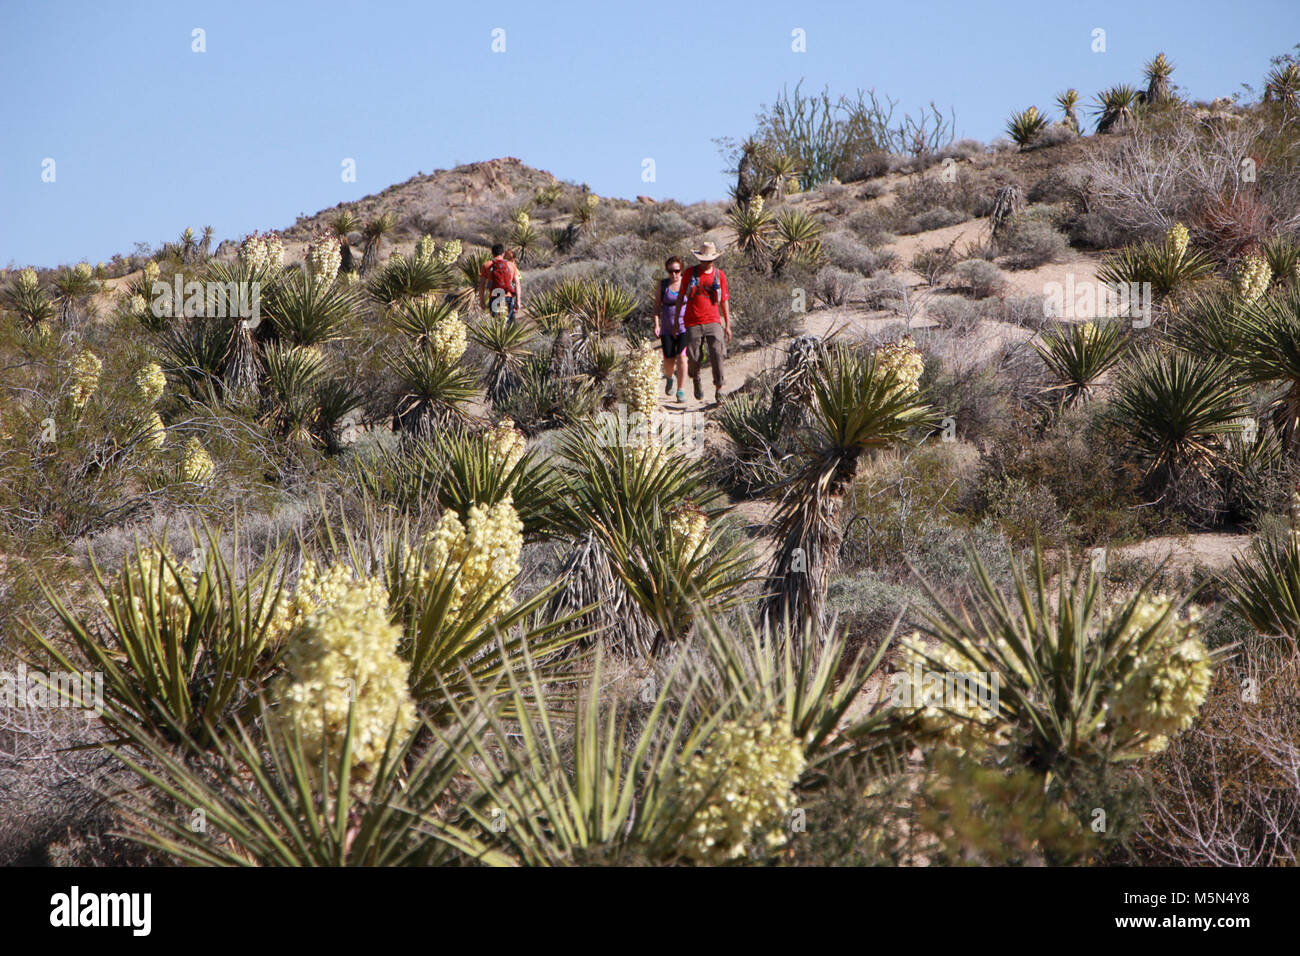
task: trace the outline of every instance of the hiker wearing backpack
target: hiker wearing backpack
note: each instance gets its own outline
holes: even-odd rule
[[[683,276],[684,264],[678,256],[671,256],[665,263],[667,277],[660,280],[657,286],[654,319],[654,334],[660,339],[663,356],[663,373],[665,384],[665,395],[672,396],[674,381],[677,385],[676,396],[678,403],[685,403],[686,353],[687,337],[678,306],[683,287]]]
[[[700,377],[706,348],[712,370],[715,403],[722,398],[725,380],[723,363],[726,356],[726,345],[731,339],[728,286],[725,273],[714,264],[720,255],[714,243],[707,241],[691,252],[699,262],[683,278],[684,291],[678,298],[678,316],[683,319],[687,337],[688,372],[693,381],[694,395],[697,400],[704,400]]]
[[[505,310],[509,322],[513,322],[519,297],[519,274],[516,266],[506,258],[504,245],[497,243],[492,246],[492,257],[485,262],[480,272],[478,287],[478,294],[483,308],[496,316]]]

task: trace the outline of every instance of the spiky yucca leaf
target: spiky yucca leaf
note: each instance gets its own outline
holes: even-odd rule
[[[1094,325],[1090,322],[1057,325],[1043,332],[1043,342],[1034,346],[1057,383],[1050,388],[1061,392],[1061,402],[1064,407],[1071,407],[1090,398],[1100,378],[1119,361],[1127,345],[1127,328],[1124,322],[1113,321]]]
[[[777,217],[772,257],[772,269],[779,274],[789,263],[815,264],[822,256],[821,245],[822,225],[814,215],[801,209],[788,209]]]
[[[1300,284],[1300,237],[1290,234],[1282,233],[1271,237],[1262,244],[1262,253],[1270,268],[1274,283],[1285,282],[1292,285]]]
[[[1234,357],[1234,363],[1246,383],[1278,385],[1282,390],[1273,400],[1271,407],[1275,423],[1284,437],[1290,449],[1294,450],[1300,435],[1300,287],[1293,286],[1288,289],[1263,295],[1234,314],[1234,326],[1241,343],[1240,350]]]
[[[421,296],[417,298],[400,300],[390,309],[389,313],[393,326],[399,331],[412,338],[417,345],[424,345],[430,342],[438,326],[458,311],[454,302],[438,301],[436,297]]]
[[[1138,100],[1137,90],[1131,84],[1119,84],[1102,91],[1096,98],[1097,105],[1093,112],[1098,116],[1096,129],[1099,134],[1122,130],[1130,124],[1137,108]]]
[[[230,345],[229,332],[224,321],[219,319],[191,318],[169,324],[157,340],[164,370],[176,376],[185,386],[191,398],[199,401],[215,402],[219,393],[221,371]]]
[[[437,499],[442,507],[455,512],[464,519],[473,504],[490,505],[510,497],[523,524],[526,538],[548,537],[554,527],[553,511],[560,492],[555,470],[542,462],[535,452],[526,452],[513,464],[495,457],[485,436],[443,434],[429,448],[414,448],[409,454],[418,459],[422,471],[437,471]]]
[[[1236,356],[1242,346],[1241,329],[1236,319],[1240,303],[1230,291],[1220,288],[1195,290],[1189,297],[1178,299],[1178,320],[1170,330],[1172,340],[1178,347],[1194,354]]]
[[[457,290],[458,281],[453,267],[434,258],[401,257],[393,256],[368,285],[369,295],[378,302],[389,305],[402,299],[421,297],[428,294],[443,295]]]

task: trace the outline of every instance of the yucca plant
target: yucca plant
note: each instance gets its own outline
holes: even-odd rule
[[[1268,238],[1262,245],[1261,252],[1270,269],[1271,275],[1274,283],[1286,283],[1292,285],[1300,283],[1300,238],[1293,234],[1281,233]]]
[[[968,548],[968,561],[976,581],[963,610],[953,610],[926,584],[933,610],[927,610],[920,634],[937,642],[937,650],[919,652],[928,667],[990,682],[999,692],[989,698],[996,713],[984,716],[984,732],[997,736],[1000,727],[1012,730],[1006,737],[1022,762],[1047,777],[1048,784],[1077,766],[1131,758],[1163,747],[1165,736],[1191,720],[1208,690],[1210,658],[1203,646],[1185,647],[1188,632],[1180,621],[1182,604],[1152,595],[1153,576],[1142,582],[1132,596],[1106,611],[1099,583],[1088,564],[1072,572],[1068,560],[1055,588],[1050,587],[1041,549],[1036,545],[1028,569],[1013,557],[1011,567],[1014,589],[1008,596],[999,590],[976,551]],[[1175,676],[1156,660],[1172,644],[1176,661],[1192,673],[1176,675],[1189,692],[1177,698],[1171,713],[1156,716],[1145,709],[1156,703],[1146,684]],[[955,722],[972,716],[944,706]]]
[[[1096,106],[1093,112],[1098,116],[1096,130],[1099,133],[1120,132],[1131,124],[1138,106],[1138,91],[1130,84],[1120,84],[1102,91],[1096,98]]]
[[[167,554],[166,539],[138,552],[115,578],[106,577],[91,557],[92,574],[103,605],[98,613],[77,611],[45,585],[42,591],[75,649],[91,670],[105,675],[104,721],[115,734],[131,740],[134,728],[173,744],[207,746],[214,742],[214,732],[225,726],[260,690],[277,667],[277,652],[271,645],[271,623],[277,607],[284,603],[284,570],[277,550],[240,579],[223,556],[221,538],[208,530],[202,541],[200,567],[187,569]],[[32,630],[31,637],[54,663],[69,673],[86,669],[64,651],[65,644]],[[237,537],[231,547],[238,553]]]
[[[212,262],[204,272],[207,288],[216,290],[217,294],[205,315],[223,317],[228,339],[227,351],[222,364],[221,374],[225,399],[240,402],[250,402],[258,396],[259,334],[261,303],[276,298],[283,276],[267,265],[256,266],[238,259],[233,262]],[[173,303],[173,315],[178,314],[180,303]],[[257,316],[252,315],[255,302],[259,311]]]
[[[1252,542],[1249,556],[1233,555],[1234,573],[1224,578],[1231,595],[1230,604],[1261,636],[1282,643],[1290,654],[1294,654],[1300,645],[1300,538],[1293,532],[1278,536],[1259,538]]]
[[[419,258],[394,255],[368,284],[368,292],[375,301],[388,305],[400,300],[420,297],[428,295],[441,296],[456,292],[457,286],[457,277],[453,266],[446,265],[435,258]]]
[[[291,441],[304,442],[311,440],[318,424],[319,406],[319,391],[325,381],[326,368],[323,357],[313,348],[273,344],[266,349],[263,355],[265,382],[264,398],[267,405],[266,417],[276,430]]]
[[[593,674],[571,717],[564,714],[554,692],[530,669],[505,675],[513,711],[525,715],[517,723],[501,720],[491,697],[481,692],[476,706],[457,708],[458,747],[449,736],[443,743],[456,751],[461,768],[484,797],[465,811],[476,824],[475,837],[484,856],[493,851],[523,865],[539,866],[667,862],[676,859],[697,805],[683,805],[674,798],[681,757],[699,748],[719,721],[716,715],[689,719],[692,686],[670,688],[671,680],[659,687],[647,714],[642,705],[606,704],[600,697],[605,672],[599,650]]]
[[[53,305],[58,310],[61,322],[68,323],[74,309],[84,308],[86,302],[99,291],[99,283],[95,281],[92,271],[88,264],[83,263],[71,269],[63,269],[54,279],[52,285],[54,290]]]
[[[1241,304],[1228,289],[1211,287],[1194,291],[1188,297],[1178,299],[1177,321],[1170,329],[1170,338],[1177,347],[1194,354],[1229,356],[1236,356],[1242,346],[1242,331],[1237,319]]]
[[[361,227],[361,221],[355,214],[347,210],[341,210],[328,220],[329,231],[340,240],[340,273],[356,272],[359,266],[355,261],[349,238],[351,234],[358,231]]]
[[[1023,111],[1013,112],[1005,128],[1012,140],[1023,150],[1047,127],[1049,122],[1046,115],[1040,113],[1034,105]]]
[[[1265,101],[1277,102],[1290,109],[1300,108],[1300,64],[1293,62],[1277,65],[1267,74],[1265,84]]]
[[[518,262],[522,267],[532,263],[535,251],[541,240],[540,234],[529,220],[515,221],[507,244],[515,249]]]
[[[292,345],[311,347],[340,339],[345,335],[347,322],[359,305],[359,296],[354,290],[341,283],[326,284],[314,281],[304,272],[300,271],[289,275],[275,284],[262,307],[281,340]]]
[[[400,396],[393,414],[394,429],[423,438],[431,438],[439,428],[469,418],[465,406],[477,393],[476,379],[472,371],[459,364],[448,364],[426,348],[406,346],[388,359],[388,367],[397,380]]]
[[[801,209],[788,209],[777,217],[772,256],[772,270],[778,276],[789,263],[814,264],[821,258],[821,245],[822,225],[814,215]]]
[[[468,337],[488,354],[488,362],[483,374],[484,387],[488,398],[495,406],[518,381],[518,372],[523,361],[530,353],[530,347],[537,335],[530,326],[520,323],[511,323],[504,317],[489,317],[470,326]]]
[[[0,301],[4,307],[17,313],[27,324],[29,329],[37,329],[53,317],[55,306],[33,270],[22,270],[17,273],[12,281],[4,287]]]
[[[1272,385],[1280,390],[1271,403],[1272,419],[1292,453],[1300,442],[1300,288],[1293,287],[1263,295],[1234,314],[1235,328],[1240,340],[1240,350],[1234,357],[1234,364],[1245,383]]]
[[[183,383],[191,399],[207,403],[218,401],[221,389],[221,373],[230,345],[230,333],[226,323],[221,319],[192,318],[178,321],[169,325],[158,338],[158,346],[164,370]]]
[[[480,309],[481,303],[478,294],[478,286],[483,266],[492,257],[489,250],[480,248],[464,253],[453,268],[454,288],[447,293],[453,297],[458,308],[463,310]]]
[[[615,330],[637,309],[638,299],[634,294],[621,285],[607,279],[585,285],[576,313],[584,339],[598,340],[602,336]]]
[[[827,355],[811,380],[812,414],[809,432],[803,436],[792,475],[773,491],[779,496],[773,521],[777,547],[771,566],[766,614],[770,624],[801,627],[809,620],[820,633],[825,627],[824,600],[829,578],[836,561],[841,533],[839,510],[843,495],[856,475],[861,456],[903,441],[910,429],[932,422],[931,410],[894,373],[876,365],[876,359],[841,345]]]
[[[465,518],[473,504],[492,505],[507,498],[511,500],[522,522],[526,539],[539,539],[550,535],[555,527],[553,515],[560,489],[555,471],[532,451],[524,452],[514,463],[493,453],[489,437],[481,433],[476,435],[443,434],[427,447],[423,443],[410,451],[413,463],[421,473],[436,473],[436,497],[441,507]]]
[[[759,160],[761,171],[768,180],[771,194],[779,199],[784,196],[790,183],[798,186],[801,169],[797,160],[788,154],[776,151],[767,151]]]
[[[1152,295],[1162,298],[1185,286],[1213,275],[1215,263],[1201,251],[1188,248],[1180,250],[1169,238],[1159,241],[1144,241],[1126,247],[1104,257],[1096,273],[1099,281],[1114,288],[1131,287],[1135,284],[1150,283]]]
[[[1113,321],[1095,324],[1091,322],[1056,325],[1043,333],[1043,342],[1034,346],[1056,382],[1049,390],[1060,391],[1060,406],[1070,408],[1091,398],[1100,378],[1120,360],[1127,345],[1126,323]]]
[[[396,215],[391,212],[385,212],[380,215],[372,218],[364,223],[361,228],[363,243],[363,254],[359,272],[363,275],[367,275],[376,263],[384,238],[390,235],[396,227]]]
[[[398,300],[389,311],[390,320],[396,329],[411,338],[416,345],[425,346],[429,344],[438,326],[459,312],[453,302],[438,301],[436,297],[421,296],[415,299]]]
[[[519,366],[517,383],[494,404],[495,412],[509,416],[527,434],[536,434],[544,430],[581,421],[590,416],[600,404],[601,392],[585,375],[558,374],[551,356],[535,355],[525,359]]]
[[[1064,115],[1063,123],[1077,133],[1082,133],[1077,113],[1077,108],[1080,98],[1077,90],[1071,88],[1057,95],[1055,100]]]
[[[346,420],[365,405],[365,400],[360,390],[351,382],[338,378],[331,377],[326,379],[318,385],[315,391],[316,410],[313,431],[313,436],[330,452],[341,451],[340,436]]]
[[[570,325],[586,306],[592,294],[593,283],[589,280],[572,278],[562,280],[553,286],[531,296],[527,310],[544,334],[551,335]]]
[[[1177,487],[1184,479],[1207,474],[1221,452],[1225,437],[1240,430],[1239,419],[1247,413],[1244,386],[1234,381],[1227,358],[1204,358],[1183,352],[1144,351],[1119,371],[1111,408],[1119,424],[1127,431],[1131,444],[1144,461],[1148,475],[1156,475],[1168,486]]]
[[[783,427],[782,415],[767,401],[752,394],[739,394],[731,397],[719,410],[717,421],[730,442],[734,460],[725,464],[732,482],[748,494],[754,494],[777,482],[783,474],[782,465],[784,454],[778,447]]]
[[[753,262],[760,265],[765,269],[769,268],[773,237],[775,230],[775,220],[771,212],[764,208],[764,200],[757,194],[743,203],[739,203],[728,211],[727,215],[735,235],[735,246]]]
[[[600,610],[603,615],[630,599],[656,630],[651,633],[635,627],[636,641],[649,636],[650,646],[636,646],[643,653],[686,636],[694,623],[688,606],[702,602],[714,608],[726,606],[738,597],[738,590],[748,579],[747,561],[738,547],[718,547],[719,523],[726,510],[722,495],[706,486],[691,459],[654,444],[640,444],[635,436],[612,435],[593,426],[580,426],[566,435],[560,446],[560,490],[554,509],[556,527],[575,542],[566,583],[585,596],[593,581],[603,581],[611,593],[593,595],[604,603]],[[670,507],[688,505],[697,510],[703,527],[693,542],[671,521]],[[565,608],[565,597],[552,604],[554,608]],[[617,627],[618,619],[605,619],[604,624]]]
[[[256,736],[243,723],[215,739],[211,753],[201,762],[183,760],[148,734],[135,733],[130,740],[135,752],[123,750],[117,754],[144,784],[114,793],[114,802],[127,822],[125,837],[183,864],[198,866],[323,866],[429,866],[471,857],[487,864],[509,862],[507,857],[483,849],[439,813],[455,799],[458,767],[453,746],[438,742],[420,752],[412,751],[417,734],[390,740],[372,780],[360,788],[353,774],[352,742],[356,734],[354,716],[349,715],[344,746],[335,761],[326,752],[316,761],[306,755],[298,729],[264,706],[261,720],[266,733]],[[455,733],[443,736],[454,746],[463,743]],[[194,825],[199,811],[203,825]]]
[[[1169,83],[1169,78],[1174,69],[1174,65],[1168,60],[1162,51],[1144,66],[1144,73],[1148,81],[1148,88],[1146,92],[1146,103],[1151,104],[1158,104],[1170,101],[1173,98]]]

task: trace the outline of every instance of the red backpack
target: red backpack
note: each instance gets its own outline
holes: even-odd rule
[[[707,292],[714,305],[720,304],[720,281],[721,271],[715,264],[712,282],[709,286],[700,287],[700,277],[703,270],[703,266],[698,264],[692,268],[685,295],[689,299],[699,292]]]
[[[513,271],[508,260],[495,258],[490,261],[489,276],[491,290],[502,289],[509,291],[513,288]]]

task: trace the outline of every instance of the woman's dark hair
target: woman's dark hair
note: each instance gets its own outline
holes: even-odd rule
[[[506,250],[504,253],[504,258],[508,261],[515,261],[516,256],[514,250]]]
[[[502,255],[504,253],[505,249],[504,245],[500,243],[495,243],[491,249],[491,255],[494,257]]]
[[[667,270],[675,261],[684,271],[684,261],[679,257],[675,255],[665,260],[664,266]]]

